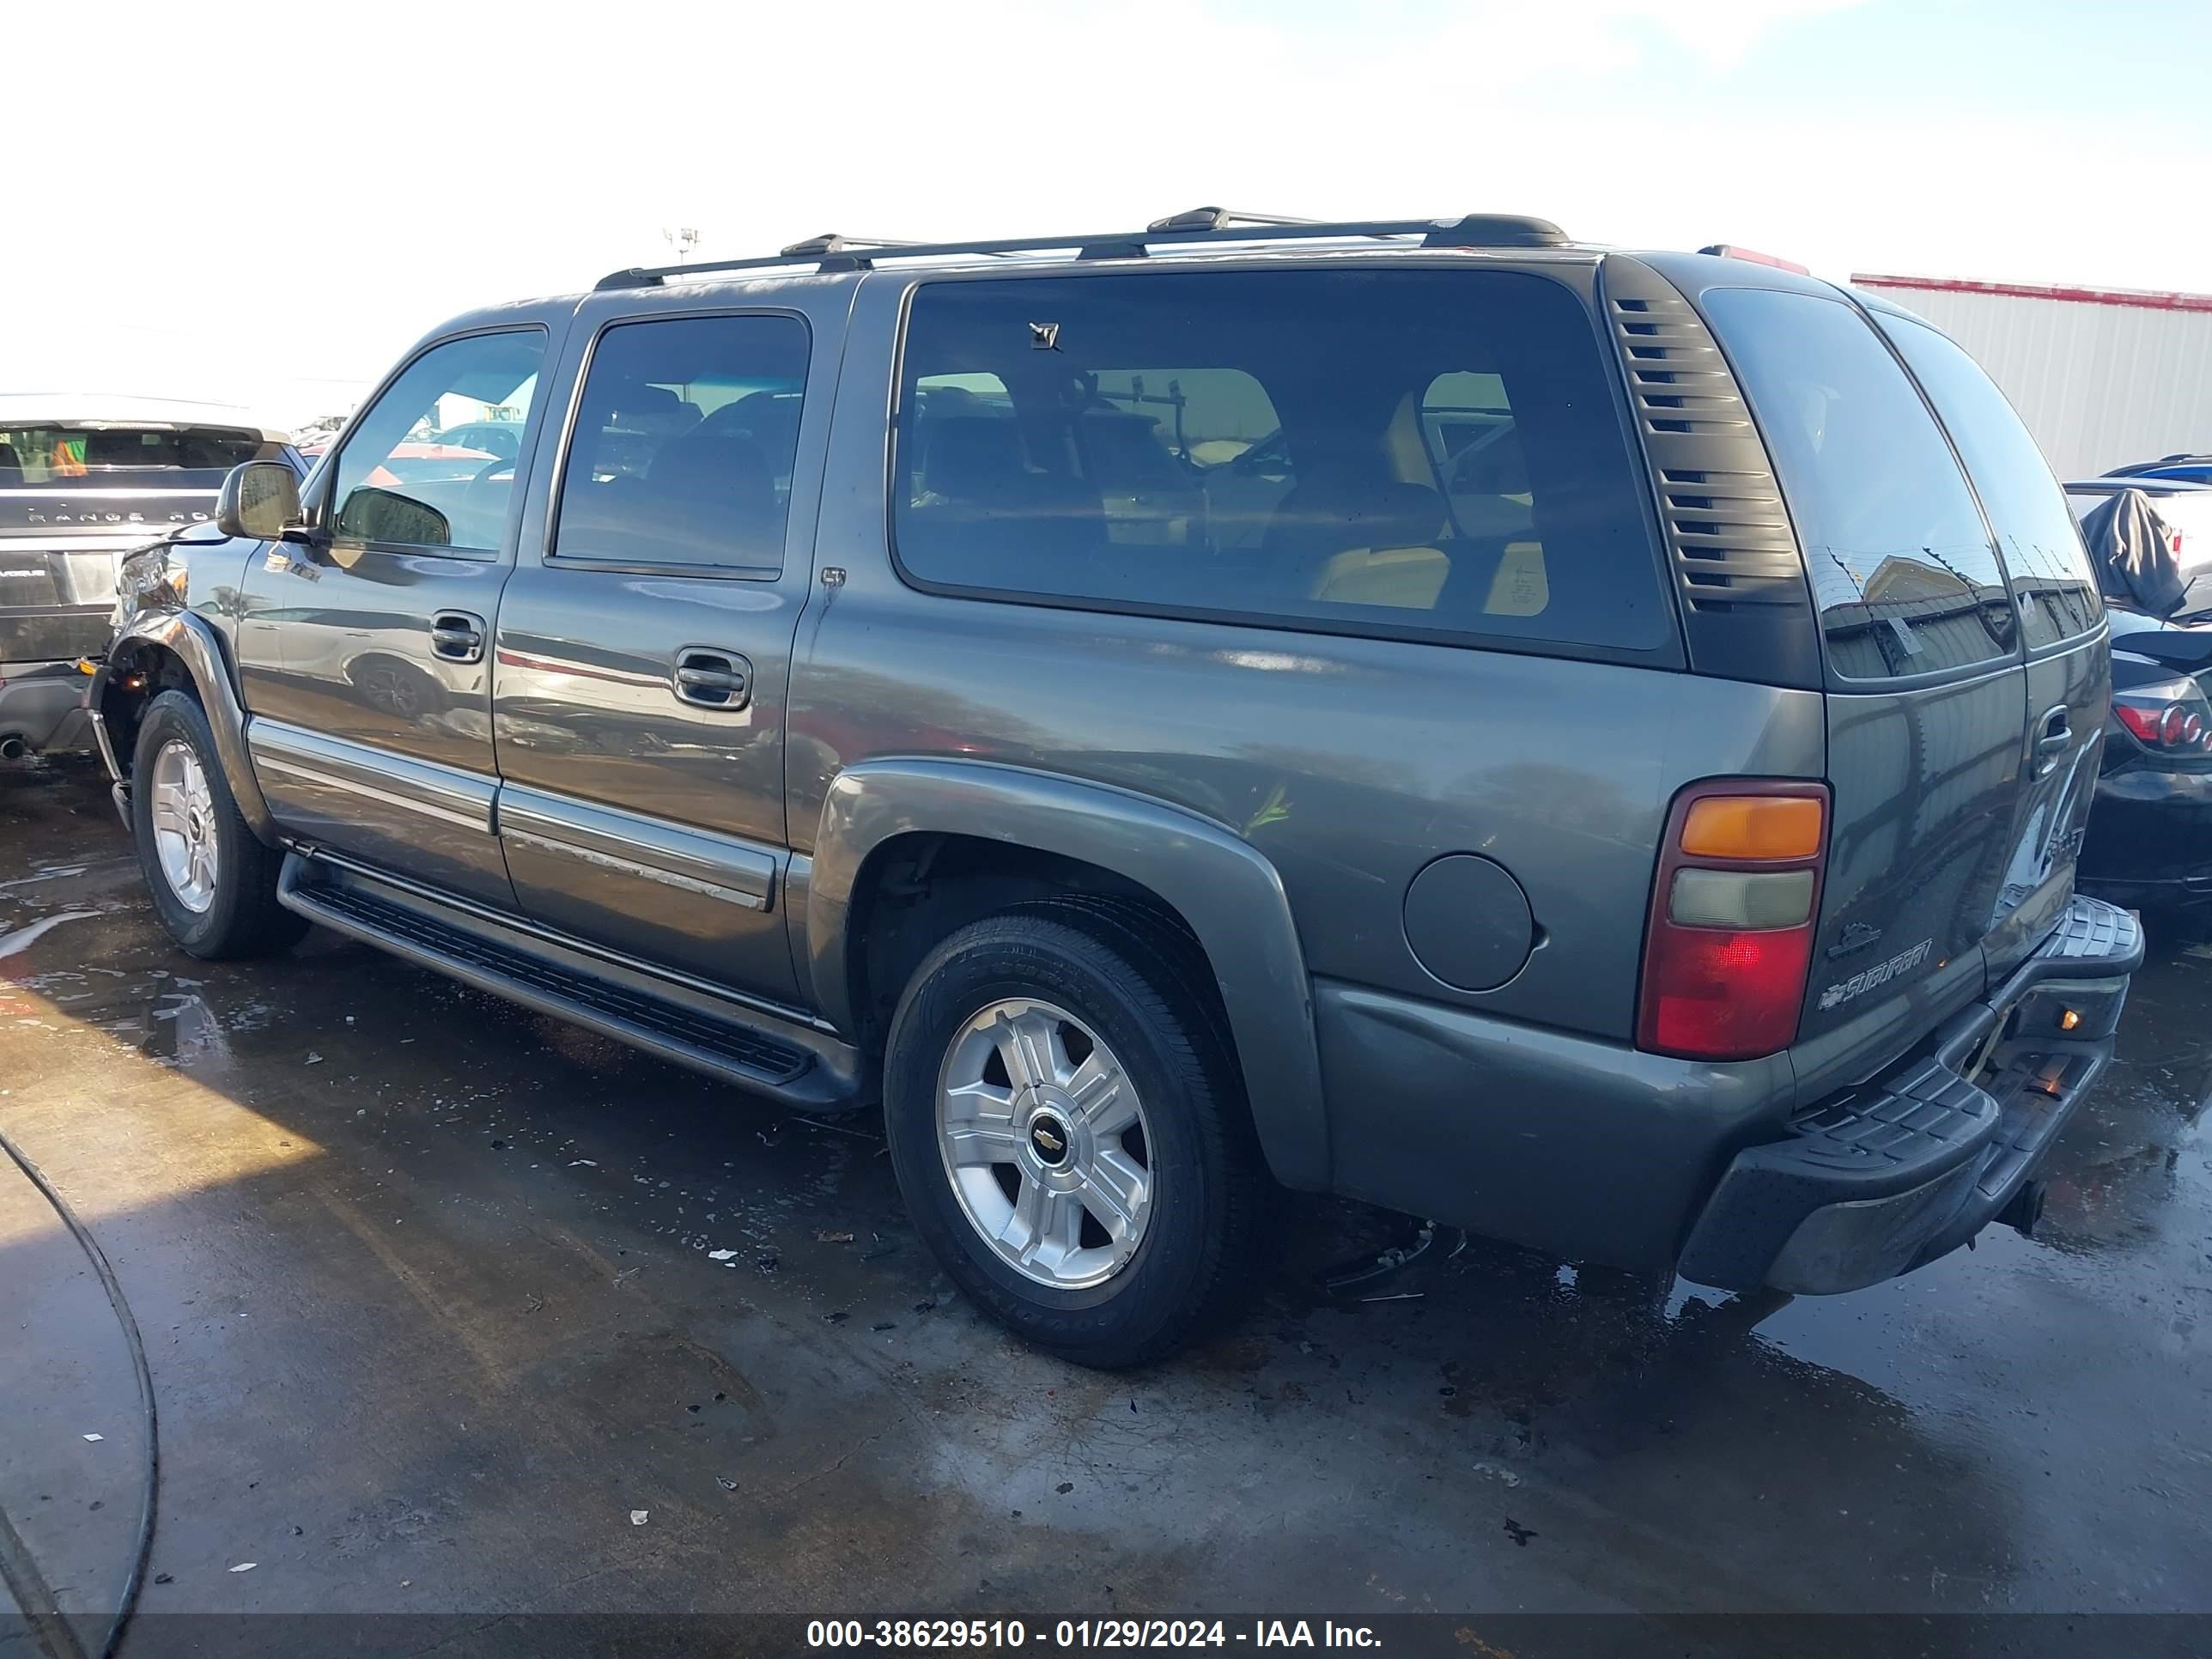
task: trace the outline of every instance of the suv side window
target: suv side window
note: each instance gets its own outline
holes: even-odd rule
[[[1998,539],[2031,647],[2048,646],[2088,632],[2104,613],[2097,582],[2063,491],[2033,439],[1999,388],[1959,345],[1920,321],[1875,313],[1876,321],[1920,383],[1962,455]]]
[[[1987,530],[1947,441],[1912,383],[1856,310],[1841,300],[1780,290],[1743,289],[1708,292],[1703,303],[1742,385],[1783,486],[1821,617],[1831,669],[1850,679],[1877,680],[1965,668],[2013,656],[2017,629],[2011,602]]]
[[[921,285],[912,300],[902,359],[893,510],[895,553],[908,580],[939,590],[1349,632],[1654,653],[1674,645],[1674,622],[1596,333],[1580,300],[1550,279],[1516,271],[1340,270],[939,281]]]
[[[556,559],[732,569],[751,576],[780,573],[809,348],[807,326],[788,315],[705,315],[619,324],[605,329],[592,354],[562,477],[552,547]]]
[[[497,418],[520,423],[528,419],[547,338],[542,328],[466,336],[439,343],[416,358],[347,430],[331,492],[332,532],[342,540],[480,552],[495,552],[503,543],[516,470],[515,459],[437,440],[441,430],[465,422]]]

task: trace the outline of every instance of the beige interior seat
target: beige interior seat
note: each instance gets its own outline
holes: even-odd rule
[[[1370,483],[1352,496],[1332,503],[1343,515],[1328,526],[1340,550],[1328,554],[1316,568],[1307,596],[1319,602],[1419,610],[1433,610],[1451,568],[1450,556],[1431,543],[1441,538],[1448,519],[1442,495],[1425,485],[1389,479]]]

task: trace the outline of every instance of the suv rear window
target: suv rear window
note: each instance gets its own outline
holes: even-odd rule
[[[1984,522],[1943,434],[1911,380],[1856,310],[1843,301],[1796,292],[1749,289],[1710,291],[1703,301],[1746,392],[1784,488],[1823,624],[1831,669],[1847,678],[1876,680],[1966,668],[2013,655],[2016,629],[2013,608]]]
[[[963,592],[1346,631],[1654,652],[1674,646],[1674,623],[1595,331],[1581,302],[1559,284],[1522,272],[1370,270],[1230,272],[936,282],[914,296],[904,354],[894,486],[894,541],[902,572],[921,585]]]
[[[2002,392],[1961,348],[1936,330],[1917,320],[1876,313],[1879,325],[1917,379],[1962,455],[1999,542],[2031,647],[2049,645],[2089,632],[2103,612],[2094,575],[2060,487],[2037,445]]]
[[[232,467],[254,459],[261,442],[253,433],[216,428],[137,427],[102,424],[94,426],[46,425],[0,429],[0,489],[16,487],[65,489],[75,491],[167,489],[218,489]]]

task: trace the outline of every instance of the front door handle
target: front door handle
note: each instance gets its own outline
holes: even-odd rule
[[[433,653],[442,660],[465,664],[481,662],[484,653],[486,624],[483,617],[462,611],[442,611],[433,617],[430,638]]]
[[[743,710],[750,702],[752,672],[749,660],[741,654],[717,647],[695,646],[678,649],[671,683],[677,698],[690,704],[726,711]]]

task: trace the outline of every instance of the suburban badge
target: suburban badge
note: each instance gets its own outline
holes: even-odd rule
[[[1864,970],[1849,979],[1830,985],[1821,992],[1817,1006],[1821,1012],[1830,1010],[1918,966],[1932,951],[1932,939],[1923,940],[1882,963]]]

